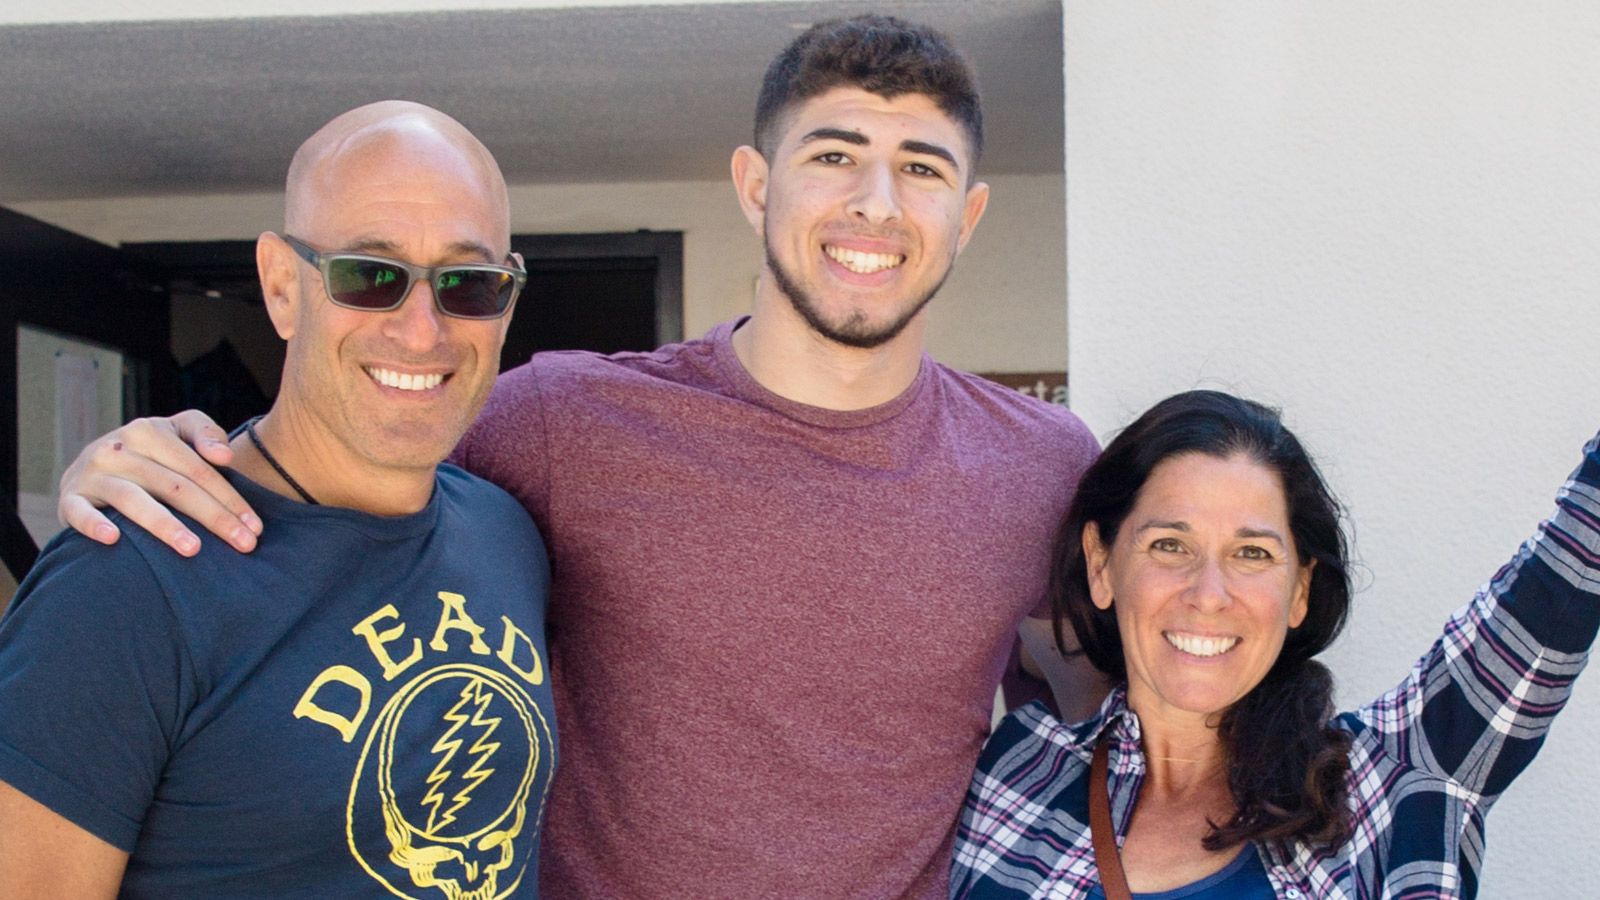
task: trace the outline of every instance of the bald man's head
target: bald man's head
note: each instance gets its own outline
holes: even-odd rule
[[[510,311],[497,318],[461,318],[439,303],[440,273],[414,283],[391,267],[382,270],[341,267],[347,282],[353,272],[372,271],[385,282],[408,279],[398,307],[375,310],[335,302],[329,292],[330,269],[301,254],[361,254],[419,267],[467,265],[521,266],[510,248],[508,203],[503,178],[489,151],[458,122],[435,110],[414,103],[390,101],[361,107],[334,118],[301,146],[291,164],[287,184],[285,235],[263,233],[256,248],[266,310],[287,346],[281,388],[269,419],[302,423],[301,436],[337,447],[350,472],[429,472],[450,451],[482,406],[494,382]],[[315,491],[337,490],[338,480]]]
[[[459,122],[439,111],[415,102],[392,100],[373,103],[345,112],[327,123],[300,146],[291,162],[287,178],[285,232],[317,241],[324,220],[330,215],[329,204],[346,200],[366,183],[379,184],[424,173],[458,179],[465,188],[460,200],[467,205],[482,205],[498,227],[497,255],[506,253],[509,241],[509,207],[503,175],[489,150]]]

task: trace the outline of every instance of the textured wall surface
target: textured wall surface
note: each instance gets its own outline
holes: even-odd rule
[[[1447,615],[1506,559],[1543,514],[1583,441],[1599,427],[1600,257],[1600,7],[1578,0],[1555,2],[1091,2],[1064,2],[1069,326],[1074,406],[1102,437],[1162,396],[1198,385],[1228,389],[1281,405],[1350,509],[1361,568],[1353,627],[1329,654],[1345,706],[1369,700],[1402,678]],[[1482,897],[1514,899],[1590,896],[1600,878],[1600,780],[1593,776],[1591,749],[1600,738],[1600,684],[1582,682],[1542,754],[1491,815]]]
[[[1062,176],[993,176],[991,207],[943,290],[930,307],[929,350],[943,362],[973,371],[1058,371],[1066,367],[1063,298],[1065,292],[1063,186]],[[685,335],[698,337],[715,324],[748,311],[761,261],[761,247],[738,207],[730,181],[512,186],[512,231],[539,233],[629,231],[640,229],[684,231]],[[283,209],[281,194],[247,194],[17,202],[6,206],[112,245],[122,242],[251,239],[264,230],[281,228]]]

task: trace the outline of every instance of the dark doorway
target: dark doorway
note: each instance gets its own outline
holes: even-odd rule
[[[642,231],[627,233],[548,235],[513,235],[511,248],[522,255],[530,277],[513,317],[501,358],[501,371],[526,362],[535,351],[577,349],[607,353],[650,350],[682,339],[682,233]]]
[[[58,397],[62,368],[30,367],[26,384],[19,373],[21,333],[54,336],[113,355],[110,368],[82,358],[94,380],[110,379],[110,395],[94,400],[96,421],[102,413],[120,422],[141,415],[172,412],[173,366],[169,351],[169,307],[165,289],[167,275],[158,265],[55,226],[0,207],[0,367],[0,512],[1,557],[19,581],[35,551],[17,513],[21,440],[26,436],[30,450],[37,444],[51,445],[51,430],[63,434],[63,416],[82,417],[84,409]],[[50,461],[46,459],[40,472],[30,461],[27,493],[54,508],[48,494],[54,490]],[[27,408],[28,434],[24,435],[20,393],[48,398]],[[77,448],[67,447],[60,450],[75,456]]]
[[[178,408],[202,410],[227,431],[270,409],[281,374],[283,347],[265,314],[256,271],[254,240],[127,243],[121,249],[161,265],[167,272],[171,314],[170,351],[177,363]]]

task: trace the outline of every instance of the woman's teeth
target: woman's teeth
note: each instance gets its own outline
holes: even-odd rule
[[[1164,637],[1173,647],[1187,654],[1199,657],[1210,657],[1219,655],[1229,650],[1239,641],[1239,637],[1208,637],[1170,632],[1163,632]]]

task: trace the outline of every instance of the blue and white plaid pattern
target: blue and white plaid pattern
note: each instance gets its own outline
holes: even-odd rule
[[[1443,634],[1396,689],[1333,723],[1352,734],[1350,789],[1355,831],[1350,841],[1330,853],[1297,843],[1259,845],[1269,880],[1281,900],[1452,900],[1475,897],[1484,843],[1484,817],[1501,792],[1532,760],[1586,660],[1600,622],[1600,445],[1599,435],[1585,446],[1585,459],[1558,494],[1556,512],[1485,587],[1447,622]],[[1092,750],[1102,730],[1111,728],[1110,799],[1119,842],[1125,836],[1145,770],[1138,724],[1119,688],[1094,718],[1075,725],[1062,724],[1034,703],[1005,718],[982,752],[958,830],[951,882],[952,898],[1082,898],[1098,880],[1088,828],[1087,778]]]

